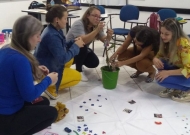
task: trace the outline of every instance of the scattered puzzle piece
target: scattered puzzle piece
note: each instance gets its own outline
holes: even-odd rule
[[[84,127],[88,125],[84,124]]]
[[[160,125],[163,123],[161,122],[159,122],[155,121],[155,124]]]
[[[102,105],[99,105],[99,107],[102,107]]]
[[[70,133],[73,131],[67,127],[65,127],[64,130],[65,132]]]
[[[101,97],[101,95],[98,95],[98,97]]]
[[[85,111],[88,111],[88,109],[85,109]]]
[[[83,103],[85,104],[87,102],[84,101]]]
[[[98,98],[97,101],[99,101]]]
[[[92,130],[89,130],[89,133],[92,133]]]
[[[88,100],[91,101],[91,99]]]
[[[94,104],[91,104],[91,106],[94,106]]]
[[[106,134],[106,132],[104,131],[102,131],[102,134]]]
[[[88,131],[88,127],[84,129],[84,131]]]
[[[84,135],[86,135],[86,132],[81,133]]]
[[[81,108],[84,106],[79,106]]]

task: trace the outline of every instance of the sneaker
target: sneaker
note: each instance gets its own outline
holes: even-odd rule
[[[81,81],[87,82],[88,80],[88,79],[84,73],[85,72],[80,72],[81,74]]]
[[[181,92],[177,94],[172,96],[172,100],[180,102],[189,102],[190,100],[190,91],[181,91]]]
[[[44,91],[50,98],[51,99],[55,100],[58,99],[59,96],[56,92],[55,90],[55,92],[51,90],[50,91],[49,89]]]
[[[178,90],[166,88],[166,89],[160,92],[159,95],[159,96],[163,98],[167,98],[172,96],[181,92],[182,91]]]
[[[84,66],[82,66],[82,71],[85,70]]]

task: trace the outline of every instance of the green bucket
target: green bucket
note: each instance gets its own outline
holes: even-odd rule
[[[111,89],[109,90],[114,89],[115,89],[117,85],[118,75],[120,69],[118,68],[116,68],[116,71],[109,71],[108,68],[109,70],[108,66],[103,66],[105,67],[101,67],[102,75],[102,79],[103,87],[106,89]]]

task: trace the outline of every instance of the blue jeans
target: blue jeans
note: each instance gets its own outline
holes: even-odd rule
[[[161,82],[156,82],[160,85],[164,87],[169,88],[176,89],[184,91],[190,90],[190,78],[187,79],[187,78],[182,75],[172,75],[174,76],[170,76],[166,78]],[[179,69],[179,68],[170,64],[169,63],[169,62],[165,60],[161,60],[164,64],[164,69],[162,70],[172,70]]]

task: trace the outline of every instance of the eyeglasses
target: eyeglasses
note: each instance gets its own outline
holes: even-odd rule
[[[92,16],[100,20],[102,19],[100,16],[92,14],[89,14]]]

